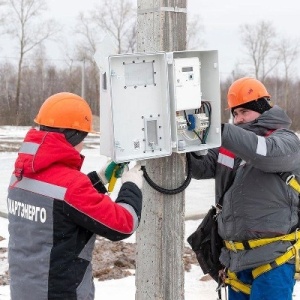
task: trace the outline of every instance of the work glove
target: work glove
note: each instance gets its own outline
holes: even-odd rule
[[[109,182],[110,182],[115,169],[117,166],[117,164],[111,160],[109,160],[101,169],[98,173],[98,175],[104,185],[105,185]],[[115,172],[115,176],[116,178],[120,178],[122,175],[128,171],[128,164],[123,164],[121,168],[120,169],[119,167],[117,172]]]
[[[105,172],[108,167],[112,162],[110,159],[109,161],[107,161],[105,165],[101,168],[99,172],[97,172],[98,175],[104,185],[106,185],[108,182],[110,178],[108,179],[107,177],[106,179]]]
[[[143,183],[143,171],[141,170],[141,166],[138,164],[128,171],[129,172],[123,173],[123,174],[121,178],[122,183],[128,182],[132,182],[137,185],[139,189],[142,189]]]

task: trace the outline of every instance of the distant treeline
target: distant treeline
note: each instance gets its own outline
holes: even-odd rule
[[[99,115],[100,109],[99,76],[98,71],[94,65],[84,64],[84,71],[82,64],[64,69],[53,65],[47,65],[42,60],[32,66],[23,69],[24,74],[22,78],[21,89],[19,116],[18,125],[33,125],[33,120],[44,100],[51,95],[58,92],[65,91],[71,92],[79,95],[83,95],[90,105],[94,115]],[[294,80],[289,82],[275,77],[269,77],[265,83],[268,90],[272,97],[272,102],[286,110],[293,122],[292,128],[300,132],[300,82]],[[16,112],[15,101],[17,73],[15,67],[8,63],[0,65],[0,125],[16,125]],[[230,117],[230,111],[226,109],[227,105],[226,97],[228,89],[233,80],[229,78],[221,82],[221,106],[222,122],[227,122]]]
[[[15,109],[17,104],[15,100],[16,90],[17,72],[14,66],[8,63],[0,65],[0,125],[32,125],[39,108],[46,98],[55,93],[62,92],[71,92],[84,97],[90,105],[94,114],[99,116],[99,86],[98,71],[91,67],[85,64],[83,77],[82,64],[64,69],[54,66],[45,66],[44,61],[37,61],[34,66],[23,68],[23,74],[21,84],[21,91],[19,103],[19,109]],[[15,112],[20,112],[17,119]]]
[[[64,31],[63,26],[53,18],[49,18],[46,0],[16,1],[0,0],[0,47],[2,37],[9,37],[14,47],[6,61],[0,52],[0,116],[0,125],[31,125],[43,101],[52,94],[63,91],[75,93],[84,97],[90,105],[94,114],[99,115],[100,108],[99,71],[95,61],[95,54],[102,50],[99,45],[106,34],[111,37],[110,46],[117,53],[129,53],[137,51],[137,9],[136,4],[129,0],[106,0],[98,1],[90,12],[81,13],[74,20],[77,26],[70,26],[69,31]],[[226,96],[228,88],[233,80],[246,76],[252,76],[263,82],[272,96],[273,103],[279,105],[286,110],[293,121],[293,129],[300,130],[299,109],[300,83],[296,72],[296,68],[300,53],[300,39],[280,35],[272,23],[263,19],[255,24],[241,24],[239,29],[244,58],[237,58],[236,64],[227,78],[221,81],[222,117],[222,122],[227,122],[230,116],[230,111],[226,109]],[[188,14],[186,28],[186,45],[186,49],[205,49],[204,26],[199,15],[192,15]],[[62,68],[61,62],[49,59],[51,49],[46,45],[50,40],[56,44],[57,49],[61,48],[65,63]]]
[[[274,77],[269,77],[264,83],[268,91],[271,96],[271,100],[273,105],[277,105],[284,109],[292,120],[292,125],[291,129],[296,131],[300,131],[300,80],[290,80],[286,81],[285,79]],[[221,83],[222,110],[222,122],[227,122],[230,115],[230,111],[226,109],[226,101],[227,93],[228,89],[232,82],[232,79],[228,79]]]

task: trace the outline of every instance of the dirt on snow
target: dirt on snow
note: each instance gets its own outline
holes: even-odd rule
[[[97,237],[94,250],[92,263],[93,267],[93,273],[94,277],[101,281],[112,279],[118,279],[129,276],[134,276],[136,265],[136,244],[123,242],[124,241],[113,242],[101,237]],[[185,246],[183,259],[185,271],[189,271],[192,264],[198,264],[195,254],[190,248],[186,247]],[[0,285],[5,285],[9,284],[9,275],[7,270],[4,274],[0,274]],[[0,248],[0,262],[7,259],[7,248]],[[4,239],[0,235],[0,241]]]

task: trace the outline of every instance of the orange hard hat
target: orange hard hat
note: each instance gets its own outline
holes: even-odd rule
[[[249,77],[245,77],[239,79],[232,83],[232,84],[229,88],[227,96],[228,106],[228,108],[232,108],[258,99],[264,97],[271,97],[265,87],[261,82],[254,78]]]
[[[75,129],[80,131],[89,132],[93,132],[92,127],[92,113],[89,105],[84,99],[77,95],[72,93],[66,92],[62,92],[53,95],[46,99],[42,105],[34,121],[37,124],[56,128]]]

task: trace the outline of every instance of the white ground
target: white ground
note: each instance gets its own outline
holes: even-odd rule
[[[214,180],[203,180],[199,181],[193,180],[186,190],[186,216],[203,213],[205,213],[214,202]],[[199,281],[203,274],[198,266],[193,266],[191,272],[185,272],[185,300],[216,300],[216,294],[215,289],[217,284],[212,280],[208,281]],[[95,280],[96,290],[96,300],[106,299],[109,297],[110,300],[119,299],[121,294],[123,300],[131,300],[135,299],[135,277],[131,276],[123,279],[102,281],[100,282]],[[15,152],[0,152],[0,164],[1,168],[0,177],[0,212],[7,213],[6,204],[7,187],[17,153]],[[99,147],[95,146],[95,148],[89,149],[84,149],[83,153],[86,157],[83,167],[83,172],[88,172],[94,170],[98,170],[103,164],[106,158],[99,155]],[[1,146],[5,146],[11,140],[22,139],[28,128],[0,127],[0,138]],[[5,238],[0,244],[0,249],[7,246],[8,233],[7,228],[7,218],[0,218],[0,236]],[[186,238],[195,230],[201,220],[185,221],[185,235],[183,238],[187,246]],[[3,274],[8,268],[7,259],[7,253],[3,254],[0,253],[0,274]],[[10,300],[9,286],[0,286],[0,300]],[[294,299],[300,299],[300,282],[297,282],[294,291]],[[97,137],[88,138],[86,143],[95,145],[95,139],[97,143]],[[135,242],[135,235],[124,241]]]

